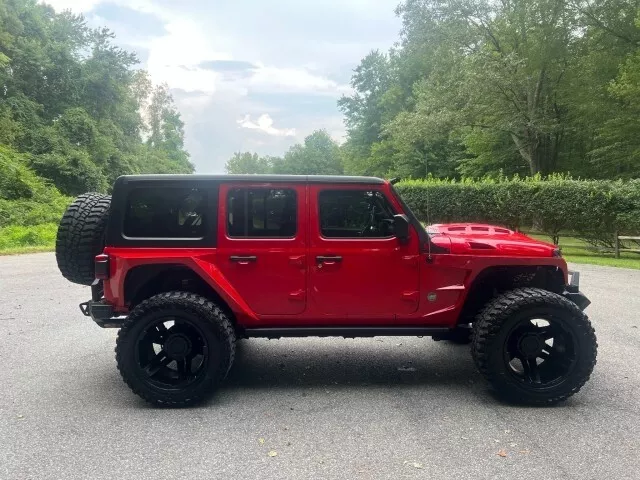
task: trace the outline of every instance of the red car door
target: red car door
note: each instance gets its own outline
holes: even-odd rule
[[[394,236],[392,225],[393,215],[402,211],[387,194],[382,186],[352,185],[309,185],[310,213],[310,250],[309,254],[310,282],[309,286],[310,302],[309,308],[326,315],[344,315],[349,318],[393,318],[399,314],[408,314],[417,310],[419,302],[419,254],[417,234],[412,229],[410,241],[404,243]]]
[[[242,182],[235,184],[221,184],[219,193],[217,266],[232,286],[254,312],[260,315],[290,315],[302,313],[306,306],[306,267],[307,231],[306,184],[263,183],[255,184]]]

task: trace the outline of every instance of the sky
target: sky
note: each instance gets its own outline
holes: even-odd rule
[[[397,39],[401,24],[393,12],[400,0],[98,0],[44,0],[58,11],[66,9],[83,14],[91,27],[105,26],[115,33],[117,45],[136,53],[155,84],[167,83],[185,123],[185,144],[198,173],[224,173],[224,163],[237,151],[250,151],[265,155],[281,155],[292,145],[300,142],[314,130],[324,128],[338,142],[344,141],[345,129],[337,101],[342,95],[351,93],[349,82],[353,70],[368,52],[375,49],[387,51]]]

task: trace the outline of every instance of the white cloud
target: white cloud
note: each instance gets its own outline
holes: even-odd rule
[[[40,0],[39,4],[40,3],[45,3],[50,5],[58,12],[64,10],[70,10],[75,13],[79,13],[88,11],[92,9],[99,4],[104,3],[104,0]]]
[[[258,64],[258,66],[249,80],[249,85],[252,90],[263,92],[297,92],[327,94],[338,96],[349,91],[349,87],[341,85],[329,78],[311,73],[307,68],[293,68],[287,67],[281,68],[273,66],[266,66]]]
[[[293,128],[276,129],[273,125],[273,119],[267,114],[262,114],[255,123],[252,121],[250,115],[246,115],[243,119],[236,121],[243,128],[259,130],[269,135],[276,136],[295,136],[297,131]]]
[[[58,12],[65,10],[70,10],[76,13],[85,13],[89,12],[99,5],[106,4],[124,6],[142,13],[149,13],[160,17],[167,21],[174,17],[174,13],[169,9],[163,7],[153,0],[40,0],[38,2],[50,5]]]
[[[85,14],[90,27],[106,26],[116,34],[115,41],[124,48],[137,51],[154,84],[166,82],[170,87],[185,124],[185,144],[199,172],[221,172],[225,161],[236,151],[255,151],[262,155],[281,155],[293,144],[301,141],[315,129],[325,128],[336,141],[344,141],[345,129],[335,101],[338,97],[351,91],[346,84],[352,70],[367,52],[376,48],[385,49],[391,46],[401,25],[392,13],[399,0],[326,0],[321,6],[297,0],[225,2],[206,0],[38,0],[52,5],[58,11],[66,9]],[[236,71],[224,70],[224,64],[216,65],[216,61],[235,61]]]
[[[172,88],[177,88],[190,92],[201,92],[214,93],[219,76],[213,71],[197,67],[204,59],[229,60],[231,55],[215,51],[209,40],[192,22],[182,19],[177,19],[164,25],[168,33],[161,37],[152,39],[148,45],[149,55],[146,67],[154,83],[166,83]]]

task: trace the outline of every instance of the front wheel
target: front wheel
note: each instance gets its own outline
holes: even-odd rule
[[[473,326],[472,355],[478,368],[499,395],[510,401],[538,405],[549,405],[565,400],[579,391],[589,378],[596,363],[597,343],[594,330],[587,316],[574,304],[560,295],[538,288],[522,288],[507,292],[491,301],[478,316]]]
[[[226,376],[233,362],[235,353],[235,332],[229,319],[215,304],[207,299],[188,292],[168,292],[151,297],[133,309],[119,333],[116,344],[116,359],[119,370],[124,380],[133,391],[148,402],[162,406],[185,406],[193,404],[206,398]]]

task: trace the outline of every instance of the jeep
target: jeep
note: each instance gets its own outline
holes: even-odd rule
[[[188,406],[205,398],[221,384],[232,366],[238,340],[249,338],[316,337],[429,336],[437,340],[471,344],[472,359],[495,392],[508,401],[539,405],[554,404],[575,394],[589,378],[597,358],[596,334],[583,310],[591,303],[579,290],[579,273],[569,271],[558,247],[502,227],[470,223],[422,225],[389,181],[371,177],[258,175],[133,175],[118,178],[110,196],[94,193],[83,194],[70,205],[61,220],[56,241],[56,260],[64,278],[91,287],[91,299],[80,305],[81,311],[102,328],[119,328],[115,350],[118,369],[131,390],[150,403],[165,406]]]

